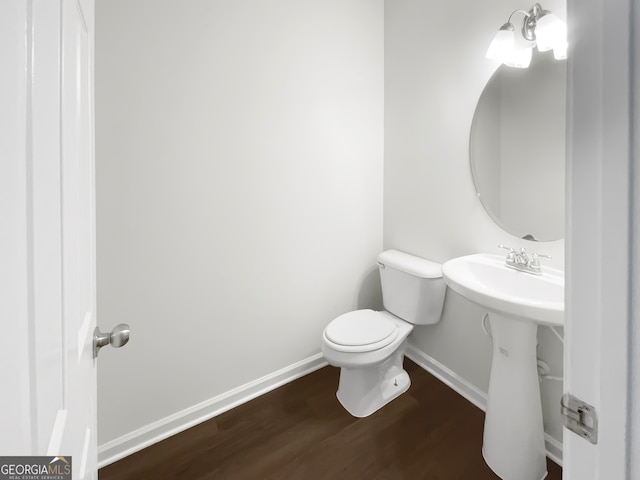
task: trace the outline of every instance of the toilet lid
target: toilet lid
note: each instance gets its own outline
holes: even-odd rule
[[[325,329],[325,334],[328,340],[338,345],[349,346],[369,346],[377,348],[381,348],[392,342],[398,336],[397,328],[394,323],[379,312],[371,310],[356,310],[342,315],[333,320]]]

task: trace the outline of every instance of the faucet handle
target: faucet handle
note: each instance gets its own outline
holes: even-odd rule
[[[499,243],[498,247],[503,249],[508,250],[507,256],[506,259],[507,262],[515,262],[516,250],[511,247],[506,246]]]
[[[530,266],[535,269],[540,269],[540,265],[539,258],[553,259],[550,255],[548,255],[533,253],[531,257]]]

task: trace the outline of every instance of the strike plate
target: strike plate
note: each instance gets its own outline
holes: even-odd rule
[[[594,407],[568,393],[562,396],[561,403],[561,414],[564,426],[571,431],[588,440],[593,444],[597,444],[598,422],[597,414]]]

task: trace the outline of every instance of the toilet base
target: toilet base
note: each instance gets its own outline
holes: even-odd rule
[[[383,363],[378,365],[353,368],[341,367],[339,386],[336,396],[345,409],[352,415],[360,418],[369,416],[400,395],[408,390],[411,383],[408,373],[403,369],[404,350],[404,345]]]

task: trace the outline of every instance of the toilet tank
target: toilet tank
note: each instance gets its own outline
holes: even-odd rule
[[[442,275],[442,266],[438,263],[395,250],[388,250],[379,254],[378,263],[381,281],[384,308],[389,312],[412,324],[421,325],[436,324],[440,319],[443,307],[446,287]]]

